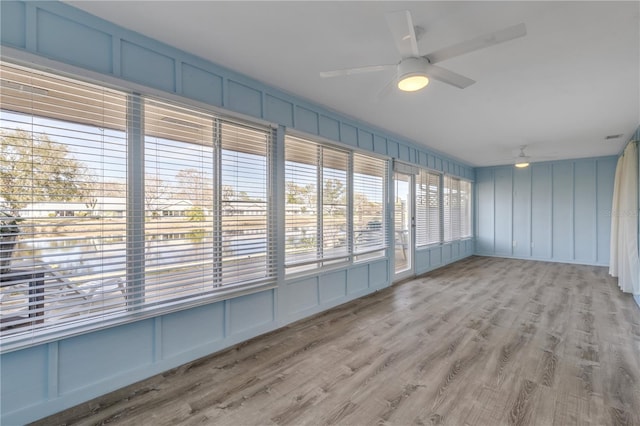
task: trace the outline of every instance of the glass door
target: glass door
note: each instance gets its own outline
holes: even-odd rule
[[[396,172],[394,174],[394,225],[393,229],[394,241],[394,255],[395,271],[394,280],[405,278],[414,275],[413,254],[413,232],[414,216],[413,175]]]

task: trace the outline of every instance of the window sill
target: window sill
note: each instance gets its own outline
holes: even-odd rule
[[[4,337],[0,340],[0,355],[7,353],[74,337],[147,319],[164,316],[176,312],[191,309],[196,307],[219,302],[273,289],[277,287],[277,282],[260,282],[231,288],[185,301],[176,301],[172,304],[169,302],[159,307],[152,306],[133,311],[116,313],[104,318],[90,318],[72,323],[62,324],[58,327],[52,327],[41,331],[25,328],[24,332],[18,332],[12,335]]]

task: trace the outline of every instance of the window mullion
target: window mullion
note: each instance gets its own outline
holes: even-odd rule
[[[317,171],[317,191],[316,212],[317,228],[316,247],[317,259],[321,260],[324,256],[324,252],[323,248],[324,238],[323,220],[324,214],[324,175],[323,170],[324,166],[323,155],[323,150],[321,146],[317,146],[318,155],[317,156],[318,160]]]
[[[268,210],[269,217],[268,226],[269,226],[268,233],[272,241],[268,244],[269,255],[274,260],[275,264],[274,272],[278,281],[285,276],[286,248],[286,214],[279,214],[279,212],[286,212],[285,143],[285,126],[281,126],[272,130],[271,143],[269,150],[269,186],[270,190]]]
[[[440,243],[444,242],[445,238],[445,221],[444,217],[445,213],[445,207],[444,192],[446,177],[443,175],[439,175],[439,195],[438,193],[439,200],[439,241]]]
[[[127,193],[126,257],[127,261],[126,274],[126,296],[127,306],[129,310],[137,309],[144,304],[145,260],[145,221],[144,190],[145,186],[144,179],[144,106],[141,96],[137,94],[130,94],[127,100],[127,180],[128,184]]]
[[[222,142],[221,137],[222,133],[220,120],[213,118],[213,148],[212,152],[213,160],[213,239],[213,273],[212,275],[213,287],[218,287],[222,286],[222,214],[222,193]]]
[[[354,249],[353,245],[354,243],[353,239],[354,223],[354,195],[353,187],[354,177],[354,163],[353,152],[348,153],[347,172],[347,192],[346,196],[347,204],[345,213],[347,217],[347,231],[346,235],[347,245],[347,252],[351,261],[353,261],[353,257]]]

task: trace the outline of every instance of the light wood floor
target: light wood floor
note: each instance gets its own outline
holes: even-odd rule
[[[605,268],[527,261],[473,257],[393,287],[145,381],[43,420],[41,424],[220,425],[288,424],[401,425],[613,425],[640,424],[640,311],[630,296],[621,293]]]

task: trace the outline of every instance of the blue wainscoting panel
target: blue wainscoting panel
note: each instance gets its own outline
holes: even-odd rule
[[[340,140],[344,143],[353,147],[357,147],[358,141],[357,128],[351,125],[344,123],[340,123]]]
[[[512,225],[513,233],[513,253],[515,256],[522,257],[530,256],[531,252],[531,166],[525,169],[513,168],[513,221]]]
[[[54,59],[61,60],[97,71],[105,73],[112,73],[112,39],[110,35],[43,10],[37,10],[38,29],[37,38],[37,48],[39,52]]]
[[[358,147],[369,151],[373,151],[373,134],[369,132],[359,129],[358,130]]]
[[[573,160],[534,164],[529,169],[519,170],[511,166],[483,168],[476,171],[476,214],[477,237],[476,254],[514,257],[598,265],[608,265],[610,225],[610,205],[612,197],[616,157],[602,157],[600,158]],[[507,236],[505,223],[510,224],[513,234],[513,247],[511,253],[507,248]],[[508,177],[511,173],[513,177],[511,188]]]
[[[58,373],[60,394],[75,391],[93,383],[99,382],[106,377],[122,376],[129,372],[145,366],[153,361],[154,335],[154,320],[145,320],[74,337],[59,342],[59,362]]]
[[[554,164],[552,170],[553,211],[552,218],[552,227],[553,231],[552,242],[552,251],[554,259],[563,260],[568,260],[572,259],[573,251],[573,203],[574,199],[573,170],[573,163],[564,162]]]
[[[442,260],[445,264],[451,262],[453,258],[452,253],[452,248],[451,244],[446,244],[442,246],[441,245],[442,259]]]
[[[441,246],[437,246],[435,247],[434,247],[429,250],[430,260],[430,265],[431,269],[445,265],[444,264],[443,259],[442,248]]]
[[[21,2],[9,1],[2,1],[0,4],[0,34],[2,42],[15,47],[24,48],[26,45],[25,22],[26,16],[25,4]]]
[[[228,301],[229,311],[229,331],[230,335],[244,332],[253,328],[259,328],[275,320],[274,303],[274,290],[269,290],[232,299]]]
[[[451,173],[450,168],[450,162],[447,160],[443,160],[442,163],[442,169],[444,173]]]
[[[469,240],[465,240],[466,249],[465,250],[465,254],[468,256],[472,255],[474,252],[475,244],[475,240],[473,239],[467,239]]]
[[[340,122],[332,118],[322,115],[321,115],[319,119],[319,135],[328,139],[336,141],[340,141]]]
[[[436,157],[431,155],[429,155],[428,158],[428,168],[434,169],[435,170],[437,166],[436,165]]]
[[[398,157],[400,160],[408,162],[411,161],[410,151],[408,147],[404,145],[399,145],[398,152]]]
[[[374,152],[384,155],[388,154],[387,153],[387,143],[386,138],[383,137],[378,135],[374,135],[373,148]]]
[[[380,261],[374,262],[369,265],[370,271],[369,269],[370,287],[373,288],[380,288],[385,286],[388,282],[388,268],[389,262],[385,259]]]
[[[219,106],[223,106],[223,80],[221,76],[212,73],[191,65],[182,63],[182,94],[187,97],[201,101],[212,105]]]
[[[597,187],[597,170],[595,160],[577,161],[574,166],[574,243],[574,259],[579,262],[584,263],[597,263],[597,245],[596,245],[598,229],[597,218],[597,191],[593,190]]]
[[[363,264],[355,266],[348,270],[347,279],[347,292],[349,295],[359,293],[364,291],[368,288],[369,278],[369,268],[367,264]]]
[[[295,116],[295,125],[296,129],[315,135],[319,134],[319,120],[318,113],[302,107],[297,106]]]
[[[597,242],[598,240],[597,254],[598,264],[608,264],[610,259],[611,216],[613,195],[611,184],[615,179],[615,172],[617,164],[617,158],[611,157],[608,159],[604,159],[597,162],[597,221],[598,225]]]
[[[325,274],[320,277],[319,285],[320,303],[324,304],[336,301],[345,297],[347,293],[347,284],[346,280],[347,272],[343,270]]]
[[[424,152],[418,152],[417,156],[417,160],[416,158],[418,164],[424,167],[428,167],[428,154]]]
[[[176,312],[162,317],[161,344],[162,352],[159,356],[163,359],[171,357],[192,350],[197,347],[209,344],[224,338],[225,322],[224,302],[218,302],[210,305],[206,305],[183,311]]]
[[[227,88],[228,98],[225,106],[230,109],[241,113],[258,117],[262,117],[262,92],[232,80],[228,80]]]
[[[273,122],[280,123],[288,127],[293,127],[293,104],[289,102],[267,94],[266,101],[265,119]]]
[[[513,204],[512,191],[513,168],[509,167],[495,170],[495,191],[494,198],[495,206],[494,215],[495,253],[502,255],[512,255],[512,208]]]
[[[494,185],[495,187],[494,176],[494,171],[491,169],[481,169],[477,171],[476,192],[476,227],[477,249],[478,253],[495,253],[495,248],[494,246],[495,240],[494,228],[495,220],[494,214],[495,210]]]
[[[420,274],[425,272],[431,269],[430,266],[430,249],[419,249],[421,250],[416,249],[415,254],[415,262],[416,274]]]
[[[531,207],[532,211],[531,215],[532,245],[531,252],[533,258],[542,259],[552,259],[552,185],[551,164],[535,164],[531,166],[532,179],[531,190]]]
[[[175,92],[175,60],[170,57],[154,51],[145,47],[123,40],[121,43],[121,74],[124,78],[169,92]]]
[[[394,158],[399,158],[399,147],[398,142],[391,140],[387,139],[387,153],[389,157]]]
[[[47,345],[42,345],[24,350],[4,354],[0,363],[0,373],[1,377],[0,384],[1,395],[0,406],[3,412],[8,409],[16,410],[36,404],[47,397],[47,364]]]
[[[296,314],[312,308],[319,304],[318,280],[317,276],[298,280],[286,284],[286,288],[284,292],[285,313],[289,314]]]

